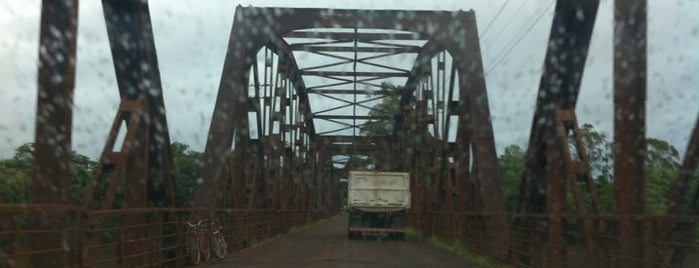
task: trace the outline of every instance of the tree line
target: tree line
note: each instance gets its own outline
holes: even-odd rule
[[[654,138],[647,138],[647,153],[645,165],[646,186],[645,191],[645,209],[647,214],[659,214],[664,212],[679,173],[680,165],[679,151],[672,145],[666,141]],[[598,131],[590,124],[583,124],[580,128],[585,148],[588,153],[591,171],[599,196],[602,212],[607,213],[616,211],[613,187],[614,178],[612,173],[613,169],[612,155],[612,145],[605,134]],[[503,189],[507,210],[515,211],[521,181],[525,168],[525,151],[517,145],[510,145],[504,148],[503,154],[498,157],[499,170],[503,184]],[[691,190],[696,188],[698,179],[694,178],[689,186]],[[696,172],[694,176],[699,176]]]
[[[9,204],[22,204],[31,203],[31,186],[34,157],[34,143],[26,143],[16,148],[12,158],[0,160],[0,203]],[[192,150],[185,143],[175,142],[171,144],[174,164],[177,192],[177,201],[180,206],[189,206],[197,185],[197,175],[202,165],[203,153]],[[84,155],[72,151],[71,157],[70,204],[81,206],[88,190],[97,162]],[[121,203],[121,195],[117,195],[116,205]]]
[[[661,139],[647,138],[647,155],[645,168],[646,182],[645,202],[646,213],[655,214],[664,212],[680,168],[680,158],[678,150],[671,144]],[[616,212],[613,189],[612,144],[604,133],[597,131],[592,124],[583,124],[580,128],[585,148],[588,154],[592,175],[596,184],[603,212]],[[11,159],[0,160],[0,202],[5,203],[31,203],[31,177],[33,165],[34,147],[33,143],[27,143],[17,148],[14,155]],[[171,144],[174,164],[177,192],[177,203],[180,207],[189,205],[199,182],[197,182],[198,173],[203,163],[203,153],[191,150],[187,144],[175,142]],[[515,211],[522,175],[525,169],[525,152],[519,145],[508,145],[498,159],[498,163],[507,211]],[[88,157],[72,151],[71,168],[72,173],[70,195],[70,203],[81,206],[97,164]],[[383,120],[369,121],[361,126],[361,135],[378,136],[387,136],[393,134],[394,120]],[[400,94],[394,96],[387,96],[370,111],[368,115],[394,115],[399,113]],[[375,164],[373,159],[366,158],[350,157],[345,168],[354,169],[372,168]],[[382,88],[400,93],[404,89],[384,82]],[[695,177],[687,187],[695,189],[699,180]],[[341,198],[346,198],[346,183],[340,183],[343,188]],[[699,172],[695,172],[694,176],[699,178]],[[405,115],[413,117],[417,115]],[[119,199],[114,203],[120,203]]]
[[[645,169],[646,179],[646,212],[651,214],[662,213],[665,209],[680,168],[680,159],[678,150],[666,141],[653,138],[647,138],[647,156]],[[31,176],[33,167],[34,143],[27,143],[16,148],[14,156],[9,159],[0,160],[0,200],[6,204],[31,203]],[[612,184],[614,180],[612,172],[611,144],[604,133],[598,131],[590,124],[583,124],[580,128],[588,155],[593,175],[599,195],[603,212],[615,212]],[[177,203],[182,206],[188,206],[198,184],[197,179],[199,170],[202,165],[203,153],[191,149],[185,143],[175,142],[171,144],[177,189]],[[519,145],[508,145],[497,159],[503,187],[503,193],[508,211],[514,211],[519,193],[519,188],[525,167],[525,151]],[[88,189],[97,163],[88,157],[73,151],[71,157],[71,178],[70,203],[76,205],[81,205]],[[349,167],[357,168],[369,163],[367,159],[350,159]],[[698,180],[694,179],[688,187],[694,189]]]

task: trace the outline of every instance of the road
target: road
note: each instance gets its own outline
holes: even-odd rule
[[[324,222],[317,224],[306,230],[296,233],[285,235],[267,244],[254,248],[245,249],[223,260],[213,260],[205,265],[199,265],[205,267],[257,267],[261,268],[272,267],[403,267],[470,267],[461,259],[457,256],[409,238],[405,241],[363,240],[348,240],[346,231],[347,221],[347,215],[334,217]]]

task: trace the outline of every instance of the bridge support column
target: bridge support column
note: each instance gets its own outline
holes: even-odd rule
[[[69,196],[71,173],[71,164],[72,110],[75,81],[75,76],[78,12],[78,0],[67,0],[63,1],[43,0],[42,5],[39,52],[38,87],[38,100],[37,104],[34,163],[32,178],[32,204],[70,204]],[[34,250],[63,249],[65,241],[75,241],[77,237],[71,237],[70,231],[57,231],[60,229],[69,230],[71,222],[66,218],[47,211],[38,213],[32,220],[32,229],[51,231],[49,235],[32,237],[31,245]],[[58,266],[77,266],[78,251],[74,243],[69,243],[67,250],[32,259],[33,266],[39,267]]]
[[[638,238],[643,237],[641,221],[632,221],[629,216],[644,214],[645,175],[644,170],[646,154],[642,148],[646,148],[646,139],[645,135],[647,76],[646,60],[647,10],[647,2],[643,0],[616,0],[614,8],[615,31],[614,38],[614,147],[614,189],[617,200],[618,213],[626,217],[619,224],[619,233],[621,248],[618,264],[619,267],[637,267],[641,265],[643,250]]]
[[[479,42],[475,21],[475,16],[468,17],[464,16],[460,20],[465,31],[464,40],[460,41],[462,45],[458,51],[452,50],[455,64],[459,73],[460,92],[459,102],[468,104],[469,111],[461,111],[461,116],[469,116],[471,123],[469,127],[474,162],[473,164],[474,174],[479,184],[478,194],[482,199],[484,212],[492,213],[487,222],[487,232],[492,241],[489,245],[488,252],[492,252],[494,258],[502,260],[507,259],[509,240],[508,220],[504,213],[505,207],[497,161],[490,110],[484,77]]]

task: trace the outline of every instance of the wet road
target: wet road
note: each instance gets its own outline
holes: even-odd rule
[[[285,235],[265,245],[240,251],[223,260],[215,260],[199,267],[335,267],[472,267],[465,264],[463,260],[454,255],[409,238],[405,241],[361,240],[348,240],[346,231],[347,223],[347,215],[333,217],[329,220],[297,233]]]

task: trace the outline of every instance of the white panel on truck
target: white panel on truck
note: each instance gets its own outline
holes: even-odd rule
[[[350,207],[381,208],[399,208],[406,209],[410,208],[410,177],[409,173],[395,172],[356,171],[350,171],[348,187],[348,201]]]

